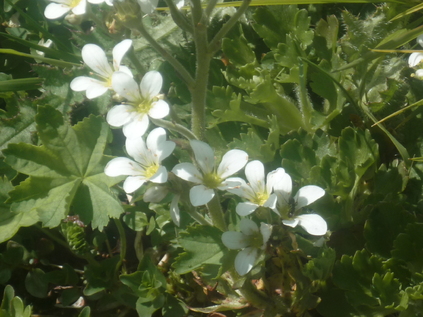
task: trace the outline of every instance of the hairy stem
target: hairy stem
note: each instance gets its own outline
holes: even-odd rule
[[[183,30],[187,32],[192,34],[193,33],[193,29],[192,25],[188,22],[186,18],[176,6],[173,0],[165,0],[166,3],[169,8],[172,18],[176,25],[177,25]]]
[[[190,130],[179,124],[178,124],[168,121],[160,119],[156,119],[150,118],[151,121],[158,126],[174,131],[180,134],[189,140],[193,139],[197,139],[196,135],[193,134]]]

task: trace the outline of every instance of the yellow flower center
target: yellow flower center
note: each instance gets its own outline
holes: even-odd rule
[[[151,165],[145,169],[145,177],[149,179],[150,178],[154,176],[157,172],[159,168],[159,165],[153,164],[155,165]]]
[[[70,3],[70,7],[73,8],[74,8],[78,5],[80,5],[78,4],[82,1],[80,0],[72,0]]]
[[[144,100],[142,101],[136,105],[136,108],[137,112],[147,114],[150,110],[152,106],[152,102],[148,100]]]
[[[260,232],[254,232],[252,235],[248,236],[249,247],[250,246],[256,248],[261,248],[263,245],[263,238]]]
[[[212,189],[216,188],[221,185],[222,181],[222,180],[219,176],[214,173],[208,173],[203,176],[203,184],[207,187]]]
[[[266,193],[262,192],[263,193],[256,193],[256,195],[252,201],[254,203],[260,206],[263,206],[266,202],[269,197],[270,196]]]

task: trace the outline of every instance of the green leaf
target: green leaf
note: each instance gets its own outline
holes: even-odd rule
[[[180,254],[175,260],[173,266],[177,274],[184,274],[196,269],[205,264],[210,264],[221,265],[223,256],[226,249],[221,240],[222,232],[217,228],[206,226],[197,226],[192,228],[188,228],[186,232],[181,233],[178,243],[183,247],[186,252]]]
[[[39,55],[33,55],[20,52],[17,51],[12,49],[0,49],[0,53],[6,54],[10,54],[19,56],[26,57],[39,60],[48,64],[64,68],[68,67],[79,66],[81,66],[79,64],[67,62],[59,60],[48,58],[43,57]]]
[[[47,294],[49,289],[48,285],[48,281],[46,278],[45,274],[42,270],[37,268],[29,272],[28,273],[25,279],[25,285],[28,292],[33,296],[39,298],[43,298],[47,297]]]
[[[399,234],[394,243],[394,247],[392,251],[392,256],[395,258],[406,262],[408,267],[410,271],[415,272],[421,272],[423,268],[423,237],[421,234],[423,228],[423,224],[419,223],[410,223],[406,228],[405,232]]]
[[[38,132],[43,145],[39,147],[26,144],[9,145],[8,149],[4,151],[6,162],[18,171],[30,176],[13,190],[10,194],[11,211],[16,213],[31,214],[36,211],[44,226],[55,227],[71,211],[79,215],[85,223],[92,222],[92,226],[101,230],[108,222],[110,217],[118,217],[122,211],[121,205],[109,188],[120,179],[106,177],[104,173],[104,167],[108,160],[103,154],[108,138],[109,129],[103,118],[90,116],[72,127],[64,121],[62,115],[51,107],[40,107],[36,119]],[[74,209],[70,209],[73,202]]]
[[[87,307],[84,307],[78,316],[79,317],[90,317],[91,313],[90,315],[91,311],[89,306],[85,306]]]
[[[116,274],[115,276],[116,267],[121,257],[116,256],[111,258],[104,260],[100,262],[94,262],[87,265],[84,271],[87,284],[83,291],[84,295],[89,296],[96,294],[105,290],[112,290],[116,282]]]

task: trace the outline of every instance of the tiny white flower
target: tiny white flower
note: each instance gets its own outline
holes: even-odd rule
[[[294,198],[291,198],[292,186],[292,179],[286,172],[274,186],[274,191],[278,198],[277,202],[277,206],[280,211],[284,211],[289,210],[289,213],[294,214],[299,210],[304,207],[323,197],[325,193],[324,189],[314,185],[305,186],[299,189]],[[299,225],[309,234],[318,236],[326,234],[327,230],[327,223],[320,215],[314,214],[303,214],[305,215],[300,215],[288,220],[282,220],[284,225],[292,227]],[[279,214],[276,209],[275,212]]]
[[[166,141],[166,131],[162,128],[156,128],[149,134],[145,143],[142,138],[136,138],[126,139],[126,151],[135,161],[125,157],[120,157],[112,159],[105,167],[105,174],[112,177],[124,175],[128,175],[123,185],[123,187],[126,193],[132,193],[148,181],[155,183],[166,183],[168,175],[166,168],[161,165],[162,160],[169,156],[173,151],[175,147],[175,143],[171,141]]]
[[[241,232],[231,231],[224,232],[222,235],[222,241],[224,245],[230,249],[244,249],[238,253],[235,259],[235,268],[239,275],[243,276],[251,270],[257,259],[259,251],[265,249],[267,243],[271,234],[271,226],[262,222],[259,230],[256,223],[251,220],[245,218],[240,221],[240,228]]]
[[[245,168],[245,174],[248,181],[248,185],[242,178],[231,178],[231,180],[236,180],[240,182],[240,185],[232,189],[228,189],[228,191],[246,199],[250,202],[242,202],[237,205],[236,212],[241,216],[246,216],[254,212],[259,206],[268,207],[274,210],[277,199],[276,194],[272,194],[274,186],[279,179],[286,172],[281,167],[267,174],[267,180],[265,183],[264,165],[260,161],[256,160],[248,163]]]
[[[419,69],[415,72],[414,77],[420,80],[423,80],[423,69]]]
[[[71,11],[76,15],[80,15],[85,14],[86,10],[86,0],[49,0],[52,2],[45,9],[44,14],[46,18],[51,19],[56,19],[66,14]]]
[[[74,78],[70,84],[71,89],[75,91],[86,91],[87,98],[92,99],[103,95],[107,90],[112,88],[112,77],[114,73],[118,71],[126,73],[128,76],[132,77],[131,71],[125,66],[120,65],[123,58],[126,53],[132,45],[132,40],[126,39],[116,45],[113,50],[113,63],[111,66],[107,59],[105,52],[98,46],[94,44],[86,44],[82,50],[82,57],[84,61],[95,73],[100,79],[90,78],[92,77],[81,76]]]
[[[157,8],[158,2],[160,0],[138,0],[141,10],[143,13],[148,14],[152,13]]]
[[[180,200],[180,195],[174,195],[174,197],[172,199],[170,206],[170,213],[172,220],[176,226],[180,227],[180,211],[178,206],[179,198]]]
[[[133,78],[122,72],[114,72],[112,81],[113,89],[120,95],[127,99],[128,103],[115,106],[108,112],[106,119],[111,126],[118,127],[123,126],[123,133],[128,138],[141,137],[145,132],[149,125],[149,116],[155,119],[160,119],[168,115],[169,111],[169,106],[165,101],[161,99],[159,94],[162,86],[163,80],[161,74],[156,71],[150,71],[143,77],[139,87]]]
[[[216,169],[215,162],[214,153],[211,147],[207,144],[201,141],[191,139],[190,144],[194,153],[195,159],[201,171],[201,172],[191,163],[181,163],[176,165],[172,170],[175,175],[187,181],[198,184],[190,189],[190,201],[193,206],[199,206],[207,204],[215,195],[215,189],[225,190],[236,186],[240,184],[238,180],[227,179],[227,177],[237,172],[244,167],[248,160],[248,154],[241,150],[230,150],[223,156],[221,162]]]

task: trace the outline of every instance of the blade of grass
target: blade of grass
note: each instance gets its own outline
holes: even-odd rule
[[[403,112],[413,107],[415,107],[423,105],[423,99],[419,101],[405,107],[395,112],[376,122],[372,125],[372,127],[378,125],[383,122],[402,113]]]
[[[41,51],[59,59],[67,59],[67,61],[72,62],[78,62],[82,59],[81,58],[75,55],[53,49],[40,45],[34,43],[20,38],[6,33],[0,32],[0,36],[1,36],[16,42],[28,47]]]
[[[42,57],[38,55],[33,55],[24,53],[11,49],[0,49],[0,53],[9,54],[25,57],[36,59],[52,65],[65,68],[66,67],[78,66],[78,67],[82,65],[74,63],[48,58]]]
[[[390,20],[390,22],[394,21],[395,20],[410,14],[420,10],[423,9],[423,3],[421,3],[417,5],[400,13]]]
[[[23,91],[38,89],[40,88],[43,81],[43,79],[41,78],[23,78],[21,79],[15,79],[0,81],[0,92],[19,91]]]

